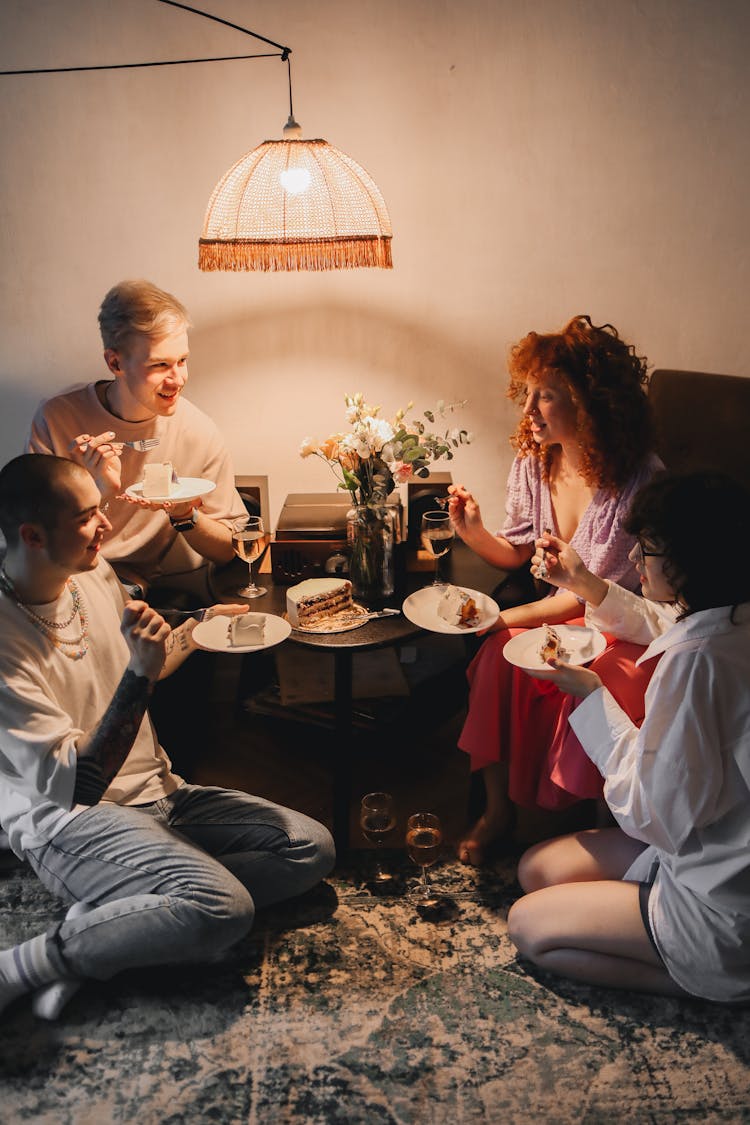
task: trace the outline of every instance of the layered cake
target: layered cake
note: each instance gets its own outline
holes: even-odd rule
[[[264,641],[265,621],[265,615],[260,613],[247,613],[232,617],[230,620],[229,635],[231,646],[247,646],[262,645]]]
[[[286,601],[287,617],[292,626],[305,628],[317,625],[329,618],[348,610],[352,610],[352,587],[350,581],[337,578],[322,578],[318,579],[308,579],[288,589]]]
[[[457,587],[448,585],[438,601],[437,614],[441,619],[454,626],[465,628],[472,628],[478,624],[480,615],[475,600],[467,592]]]
[[[144,465],[144,475],[142,493],[143,498],[159,498],[171,496],[173,477],[173,467],[171,461],[161,463],[148,463]]]

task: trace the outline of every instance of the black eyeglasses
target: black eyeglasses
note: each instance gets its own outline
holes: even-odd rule
[[[645,546],[642,537],[636,537],[636,544],[641,561],[648,557],[664,557],[664,552],[658,550],[650,549]]]

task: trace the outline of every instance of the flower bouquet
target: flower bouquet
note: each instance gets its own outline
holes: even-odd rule
[[[435,411],[423,411],[423,420],[407,420],[414,403],[397,411],[391,422],[380,417],[380,407],[367,404],[362,394],[345,395],[348,431],[332,434],[320,444],[307,437],[300,447],[301,457],[318,456],[329,464],[338,480],[337,488],[350,491],[353,506],[347,517],[347,533],[350,550],[350,572],[354,593],[371,602],[393,594],[393,543],[396,533],[394,511],[388,504],[388,498],[396,486],[414,477],[428,477],[430,464],[441,459],[452,460],[455,449],[471,441],[472,436],[467,430],[448,426],[448,416],[465,404],[438,402]],[[430,432],[427,424],[434,427],[437,417],[447,421],[441,433]]]

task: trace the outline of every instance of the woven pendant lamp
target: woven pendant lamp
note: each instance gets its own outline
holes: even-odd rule
[[[288,66],[289,116],[280,141],[267,141],[241,158],[220,180],[210,198],[199,243],[199,269],[206,271],[285,271],[339,269],[361,267],[392,268],[390,221],[382,195],[370,176],[352,159],[323,140],[304,140],[293,113],[290,48],[181,0],[157,1],[225,26],[279,50],[269,53],[111,64],[0,71],[1,76],[156,67],[277,57]]]
[[[219,181],[209,200],[199,244],[199,269],[231,271],[317,270],[368,267],[392,268],[390,219],[382,195],[368,173],[352,159],[322,139],[301,139],[301,128],[290,115],[281,140],[267,141],[243,156]]]

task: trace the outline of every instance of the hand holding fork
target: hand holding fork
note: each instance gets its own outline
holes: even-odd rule
[[[74,438],[70,445],[70,449],[73,459],[81,463],[91,474],[99,490],[102,501],[105,503],[121,492],[122,473],[121,456],[122,446],[114,441],[115,436],[113,432],[105,432],[96,436],[84,433]]]
[[[116,441],[114,433],[99,436],[106,436],[113,447],[127,447],[139,452],[146,452],[157,447],[160,443],[160,437],[154,437],[145,439]],[[86,444],[79,446],[80,452],[85,453],[88,447],[88,443],[96,439],[87,438],[85,434],[75,440],[75,444],[81,440],[85,440]]]
[[[456,533],[464,541],[468,535],[484,527],[479,506],[472,494],[461,484],[451,484],[448,489],[449,495],[443,499],[443,505],[449,505],[451,521]]]
[[[131,448],[144,452],[158,445],[160,439],[155,437],[136,441],[118,442],[113,431],[107,431],[95,436],[86,433],[76,436],[71,443],[71,452],[79,459],[92,475],[104,502],[109,500],[121,492],[122,484],[122,470],[121,457],[123,446],[127,445]]]
[[[95,436],[85,433],[74,438],[71,444],[71,452],[77,455],[91,474],[105,503],[122,492],[122,471],[121,456],[124,445],[141,453],[149,451],[160,444],[160,438],[156,437],[127,441],[117,441],[114,431],[107,431]]]

